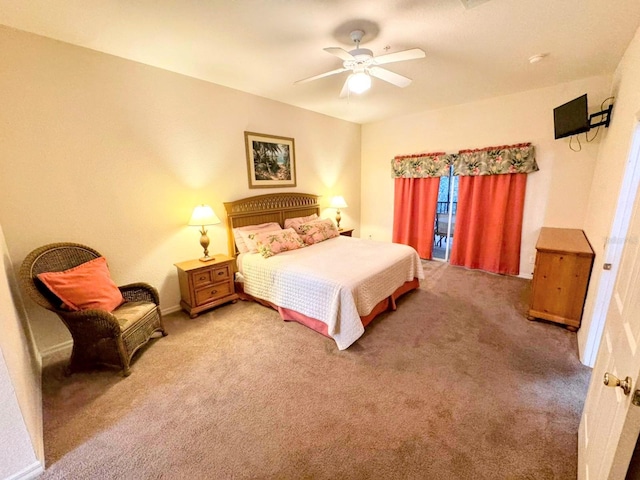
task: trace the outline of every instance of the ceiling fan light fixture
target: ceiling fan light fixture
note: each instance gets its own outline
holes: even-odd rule
[[[358,72],[351,75],[348,80],[348,88],[351,93],[360,94],[370,89],[371,85],[371,78],[368,73],[364,72]]]

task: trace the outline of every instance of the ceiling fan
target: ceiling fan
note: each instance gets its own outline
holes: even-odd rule
[[[343,60],[343,67],[294,82],[295,84],[304,83],[344,72],[351,71],[343,86],[340,97],[344,97],[352,93],[362,93],[370,88],[372,76],[402,88],[406,87],[413,81],[409,78],[378,66],[390,63],[415,59],[424,58],[426,54],[420,47],[374,57],[373,53],[370,49],[360,48],[360,44],[365,32],[361,30],[355,30],[350,33],[351,38],[357,47],[349,52],[336,46],[323,49]]]

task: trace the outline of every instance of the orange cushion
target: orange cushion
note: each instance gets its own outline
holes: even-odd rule
[[[105,257],[100,257],[67,270],[58,272],[47,272],[36,275],[55,295],[59,297],[70,310],[101,309],[111,312],[124,302],[124,298],[110,276]]]

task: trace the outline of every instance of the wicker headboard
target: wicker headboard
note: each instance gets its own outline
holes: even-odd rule
[[[224,203],[227,215],[227,226],[228,248],[229,254],[235,258],[238,252],[234,241],[233,228],[270,222],[277,222],[284,228],[284,219],[310,215],[314,213],[320,215],[320,206],[318,202],[319,195],[300,193],[277,193],[250,197],[231,202]]]

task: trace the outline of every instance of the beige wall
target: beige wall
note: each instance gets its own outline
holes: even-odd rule
[[[164,310],[177,308],[179,295],[173,263],[201,255],[198,233],[184,225],[196,203],[209,203],[224,218],[222,202],[273,191],[248,189],[243,134],[245,130],[295,137],[299,186],[285,190],[322,194],[324,207],[332,194],[343,194],[350,206],[342,211],[344,227],[356,227],[356,235],[390,241],[393,215],[393,190],[389,162],[393,155],[429,151],[446,151],[528,141],[534,143],[541,171],[529,176],[525,210],[520,275],[530,276],[535,243],[540,226],[584,228],[598,254],[609,229],[629,140],[630,122],[622,123],[638,105],[638,64],[628,52],[616,75],[614,89],[618,94],[611,131],[602,130],[594,142],[585,145],[579,154],[568,149],[568,139],[553,140],[553,107],[587,92],[592,113],[610,93],[611,77],[603,76],[361,126],[137,63],[6,28],[0,26],[0,51],[4,57],[0,77],[1,122],[0,217],[14,268],[35,247],[54,241],[76,241],[94,246],[108,258],[116,282],[146,281],[159,287]],[[39,349],[47,351],[70,340],[59,319],[27,302],[27,309]],[[223,225],[210,227],[211,252],[226,252],[226,230]],[[586,313],[591,311],[597,274],[591,284]],[[637,34],[630,52],[638,50]]]
[[[361,236],[382,240],[391,240],[393,220],[393,181],[390,175],[390,161],[395,155],[437,151],[456,152],[461,149],[529,142],[534,143],[540,171],[529,175],[525,203],[520,272],[521,276],[530,277],[533,266],[529,259],[535,255],[535,244],[541,226],[582,228],[586,218],[588,200],[599,143],[608,133],[602,130],[593,142],[582,145],[582,151],[574,152],[569,149],[568,139],[554,140],[553,108],[584,93],[588,93],[590,114],[598,110],[602,101],[608,96],[611,80],[610,76],[601,76],[555,86],[404,117],[363,126],[362,135],[362,197]]]
[[[223,202],[276,191],[297,191],[323,195],[321,202],[326,207],[332,194],[342,194],[350,206],[342,211],[344,227],[355,227],[358,235],[360,212],[360,126],[152,67],[10,29],[0,27],[0,51],[3,57],[0,72],[0,154],[0,217],[13,263],[17,268],[28,252],[46,243],[71,240],[93,246],[107,258],[116,284],[145,280],[159,288],[163,310],[178,306],[179,292],[174,263],[202,255],[197,229],[185,226],[195,205],[208,202],[224,220]],[[247,183],[244,130],[295,138],[297,188],[249,190]],[[58,318],[27,301],[27,308],[39,348],[45,351],[70,339]],[[220,225],[209,228],[210,252],[227,252],[225,227]]]
[[[0,478],[33,478],[41,471],[44,464],[42,401],[40,377],[40,363],[26,318],[20,293],[12,266],[1,226],[0,227],[0,405]]]
[[[615,73],[610,95],[616,96],[610,127],[606,137],[602,143],[595,167],[594,179],[591,187],[584,228],[596,253],[596,260],[592,274],[583,317],[583,326],[578,333],[579,349],[583,351],[593,319],[596,296],[600,281],[605,254],[605,243],[610,233],[617,205],[618,195],[630,150],[633,131],[640,118],[640,28],[636,33]]]

